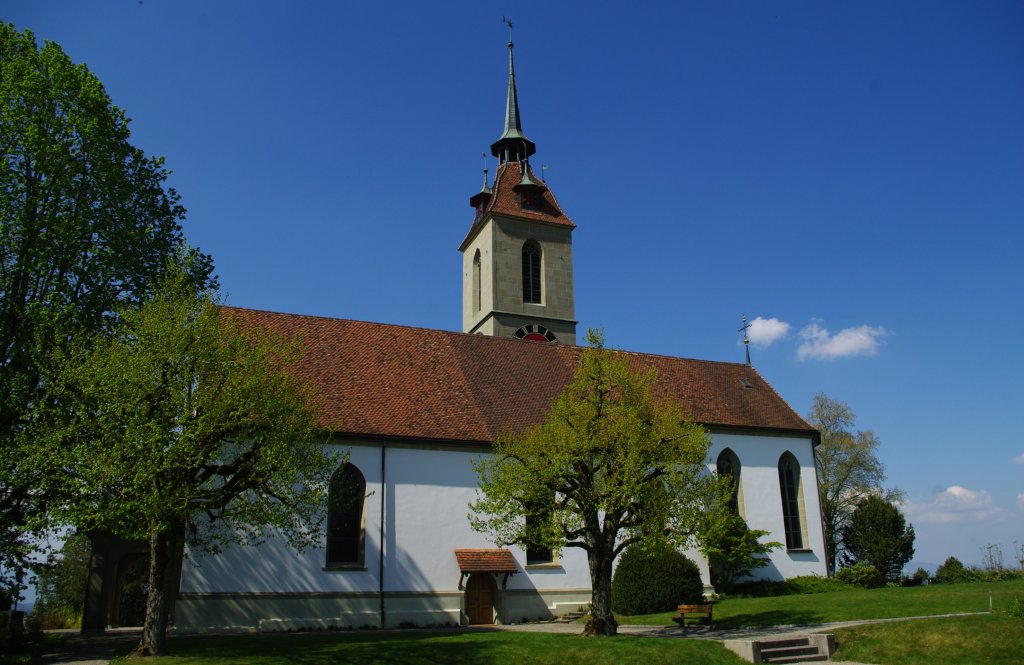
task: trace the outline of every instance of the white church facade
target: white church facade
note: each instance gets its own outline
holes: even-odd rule
[[[323,548],[297,553],[279,540],[187,561],[175,614],[176,628],[190,630],[234,628],[268,630],[303,628],[493,623],[545,618],[576,609],[590,601],[589,574],[584,551],[570,548],[558,554],[499,548],[471,528],[467,515],[478,488],[472,460],[489,453],[489,443],[503,430],[537,424],[573,373],[581,350],[576,346],[571,237],[575,227],[549,189],[528,165],[536,146],[522,133],[510,42],[505,133],[491,148],[499,163],[495,177],[470,199],[476,217],[460,247],[463,259],[463,333],[244,310],[230,311],[244,322],[303,338],[307,349],[298,371],[314,386],[322,409],[321,425],[336,447],[350,452],[349,464],[336,475],[337,489],[361,497],[346,515],[332,515],[325,526]],[[778,579],[807,574],[827,574],[813,451],[817,435],[749,365],[626,353],[631,366],[658,369],[657,396],[679,400],[691,417],[711,431],[708,470],[727,470],[739,479],[736,506],[751,528],[765,530],[786,547],[773,552],[757,576]],[[706,583],[711,584],[706,560],[692,550]]]
[[[510,43],[505,133],[491,148],[499,163],[494,179],[470,199],[476,216],[460,247],[463,264],[463,333],[233,308],[225,310],[244,323],[302,339],[305,349],[296,370],[314,390],[327,445],[349,453],[348,462],[336,472],[331,491],[357,498],[325,520],[322,547],[296,552],[276,538],[256,547],[237,546],[215,555],[187,557],[173,619],[176,630],[272,630],[481,624],[550,618],[590,602],[590,581],[585,552],[569,548],[557,554],[499,547],[469,527],[469,504],[477,498],[477,477],[470,462],[488,453],[497,434],[538,424],[575,371],[579,359],[573,293],[572,234],[575,228],[550,190],[528,165],[536,146],[522,134]],[[727,471],[739,480],[735,506],[751,528],[769,531],[768,539],[784,543],[754,575],[774,579],[827,572],[813,449],[819,436],[750,365],[621,352],[634,369],[657,369],[656,398],[678,400],[687,414],[711,432],[708,471]],[[698,552],[687,552],[700,566],[705,584],[711,585],[707,563]]]

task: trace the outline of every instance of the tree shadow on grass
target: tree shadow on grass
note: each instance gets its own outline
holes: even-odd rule
[[[744,628],[754,626],[800,625],[825,623],[829,620],[825,614],[809,610],[780,609],[734,615],[722,618],[715,617],[714,628]]]
[[[297,663],[301,665],[315,665],[341,663],[402,663],[417,664],[489,662],[488,653],[501,653],[505,647],[473,636],[489,631],[437,631],[411,630],[407,632],[349,631],[232,636],[177,636],[169,642],[170,655],[183,658],[196,658],[228,663]]]

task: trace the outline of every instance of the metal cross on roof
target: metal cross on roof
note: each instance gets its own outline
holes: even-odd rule
[[[737,331],[744,333],[743,342],[745,350],[746,365],[751,365],[751,361],[749,351],[749,339],[746,331],[751,328],[751,324],[747,322],[745,314],[741,316],[743,324],[741,328]]]

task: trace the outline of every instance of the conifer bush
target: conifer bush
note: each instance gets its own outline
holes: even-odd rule
[[[612,581],[612,608],[614,612],[627,615],[649,614],[674,610],[678,604],[694,604],[703,602],[703,585],[697,565],[666,542],[660,542],[644,547],[639,544],[630,546],[623,552]]]

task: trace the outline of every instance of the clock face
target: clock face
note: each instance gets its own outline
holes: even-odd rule
[[[541,342],[545,343],[550,342],[557,342],[557,338],[555,334],[542,325],[534,324],[526,324],[515,331],[514,338],[530,341]]]

